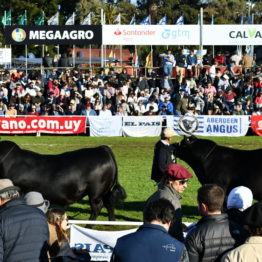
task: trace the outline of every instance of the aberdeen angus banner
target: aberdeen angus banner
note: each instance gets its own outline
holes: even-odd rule
[[[17,25],[15,26],[5,26],[5,38],[6,44],[18,45],[33,44],[47,44],[45,45],[54,44],[80,44],[84,45],[91,44],[95,44],[99,45],[102,44],[102,25],[80,25],[58,26],[25,26]]]
[[[206,116],[198,116],[194,117],[190,116],[183,116],[179,117],[167,116],[167,126],[173,127],[176,132],[180,135],[187,135],[194,134],[200,136],[245,136],[248,130],[250,122],[249,120],[249,116],[217,116],[211,115],[213,116],[204,115]]]
[[[36,132],[45,133],[64,134],[68,134],[85,133],[86,127],[86,117],[44,117],[39,116],[37,117],[19,117],[15,118],[11,117],[0,118],[0,133],[5,134],[19,134],[38,133]]]
[[[251,118],[251,126],[253,130],[257,135],[262,136],[262,115],[252,115]]]

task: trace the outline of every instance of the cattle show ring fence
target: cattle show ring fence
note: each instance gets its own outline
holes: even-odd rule
[[[117,137],[121,136],[138,137],[151,137],[160,136],[163,127],[169,127],[173,128],[177,135],[188,135],[193,134],[197,136],[246,136],[251,127],[254,134],[262,136],[262,115],[254,115],[250,116],[246,115],[209,115],[189,116],[191,115],[177,116],[170,115],[166,116],[158,115],[155,116],[67,116],[8,116],[0,118],[0,134],[35,134],[39,136],[42,134],[68,135],[77,134],[85,134],[94,137]]]

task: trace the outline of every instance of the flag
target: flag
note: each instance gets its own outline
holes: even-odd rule
[[[211,19],[211,23],[213,26],[214,22],[214,15],[212,15]]]
[[[139,57],[136,53],[133,57],[134,67],[139,67]]]
[[[26,9],[23,15],[22,15],[18,21],[18,25],[27,25],[27,12]]]
[[[112,48],[111,50],[108,57],[113,58],[114,56]]]
[[[200,25],[200,15],[198,13],[198,23],[196,24]]]
[[[159,25],[166,25],[167,23],[167,19],[166,15],[156,24]]]
[[[148,16],[141,21],[140,24],[141,25],[150,25],[151,23],[150,15]]]
[[[35,25],[44,25],[45,15],[46,14],[42,11],[40,15],[35,21]]]
[[[184,23],[184,16],[182,15],[177,19],[176,24],[177,25],[183,25]]]
[[[48,25],[59,25],[59,12],[58,12],[50,18],[47,22]]]
[[[65,23],[65,25],[74,25],[75,23],[75,14],[73,11],[73,13],[68,19]]]
[[[136,23],[136,21],[135,14],[134,14],[130,22],[130,25],[135,25]]]
[[[113,21],[114,24],[121,24],[121,17],[120,12],[115,19]]]
[[[91,25],[91,11],[84,19],[81,24],[82,25]]]
[[[150,50],[150,52],[146,58],[146,62],[145,67],[147,68],[152,67],[152,53]]]
[[[1,21],[4,26],[11,25],[11,10],[10,10],[7,12],[5,11],[4,15],[1,20]]]

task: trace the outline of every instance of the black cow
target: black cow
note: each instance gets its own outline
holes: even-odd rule
[[[79,200],[88,195],[91,208],[91,213],[90,220],[95,220],[104,204],[108,211],[109,219],[114,221],[114,205],[117,200],[125,199],[126,195],[125,191],[118,182],[117,165],[113,154],[110,148],[106,146],[102,146],[95,148],[87,148],[61,154],[57,155],[42,155],[37,153],[22,149],[14,143],[9,141],[2,141],[0,144],[0,178],[8,178],[12,180],[14,184],[20,187],[23,193],[31,191],[37,191],[42,193],[44,197],[54,204],[62,206],[67,206]]]
[[[244,150],[234,149],[217,145],[214,141],[203,139],[198,139],[193,136],[189,137],[185,137],[176,148],[176,156],[188,163],[192,169],[193,169],[201,184],[211,183],[215,183],[222,186],[228,193],[234,187],[242,185],[251,189],[254,195],[254,198],[258,200],[262,200],[262,149],[252,150]]]

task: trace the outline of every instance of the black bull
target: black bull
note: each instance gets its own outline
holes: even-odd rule
[[[107,208],[110,221],[114,219],[114,205],[118,200],[126,198],[125,190],[121,187],[118,181],[117,165],[113,154],[109,147],[105,146],[101,146],[96,148],[87,148],[56,155],[43,155],[19,148],[15,143],[8,141],[2,141],[0,144],[0,178],[8,178],[12,180],[14,184],[20,187],[23,193],[31,191],[37,191],[43,194],[44,198],[49,200],[51,203],[66,207],[88,195],[91,209],[90,220],[95,220],[100,212],[103,205]]]
[[[203,139],[198,139],[193,136],[191,137],[185,137],[176,148],[175,152],[177,157],[178,157],[187,163],[194,171],[201,184],[212,183],[220,185],[229,193],[231,189],[237,186],[245,186],[251,189],[255,199],[262,200],[262,149],[252,150],[244,150],[234,149],[217,145],[214,141]]]

